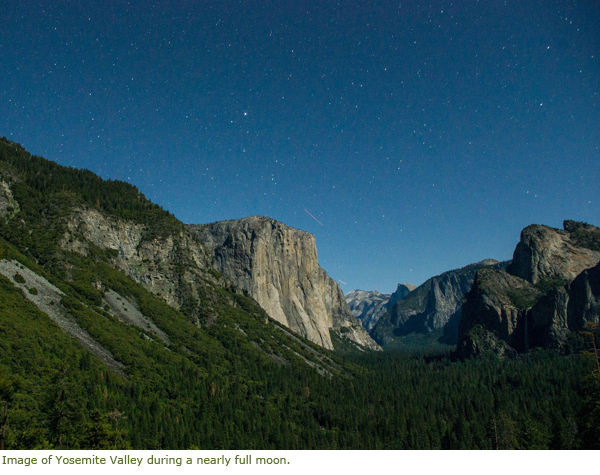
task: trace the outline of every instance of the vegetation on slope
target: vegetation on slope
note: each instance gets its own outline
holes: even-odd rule
[[[358,354],[347,348],[343,355],[328,352],[272,323],[254,301],[210,282],[211,303],[199,296],[200,314],[217,314],[197,325],[189,308],[174,309],[110,265],[110,253],[91,246],[87,257],[64,251],[58,244],[64,232],[64,216],[81,203],[121,218],[134,220],[160,232],[173,232],[181,223],[141,196],[133,186],[116,182],[104,182],[89,172],[64,168],[28,154],[17,145],[0,140],[0,177],[9,183],[20,209],[0,219],[0,259],[14,259],[58,287],[65,294],[61,301],[71,317],[124,366],[124,375],[118,375],[66,334],[7,278],[0,275],[0,400],[8,402],[7,449],[60,448],[210,449],[273,448],[365,449],[440,448],[561,448],[594,447],[588,421],[597,415],[597,400],[586,384],[592,365],[576,355],[566,356],[540,351],[513,362],[492,357],[463,362],[409,354]],[[122,322],[102,304],[108,288],[129,299],[168,336],[168,344],[152,333]]]

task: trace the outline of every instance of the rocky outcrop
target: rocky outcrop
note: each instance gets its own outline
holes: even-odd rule
[[[189,311],[198,318],[202,311],[198,304],[210,289],[205,281],[216,281],[209,271],[212,261],[200,242],[190,233],[184,230],[165,236],[148,238],[150,230],[147,226],[130,221],[120,220],[89,207],[81,207],[74,210],[67,222],[67,230],[60,245],[63,249],[85,255],[89,253],[91,245],[104,250],[112,251],[111,263],[156,295],[162,298],[170,305],[179,309],[183,306],[194,307]]]
[[[395,303],[404,298],[411,292],[418,287],[414,285],[409,283],[399,283],[396,290],[391,295],[387,304],[388,307],[392,307]]]
[[[506,272],[482,270],[478,272],[475,283],[464,304],[458,339],[458,351],[461,356],[468,357],[489,350],[507,355],[506,344],[515,352],[522,352],[534,347],[561,348],[568,339],[570,331],[582,329],[586,322],[598,322],[600,309],[600,228],[583,223],[565,220],[564,231],[538,225],[527,226],[521,234],[521,240],[516,247],[513,260]]]
[[[567,324],[569,329],[579,330],[583,329],[586,323],[600,323],[600,263],[592,268],[584,270],[568,287],[568,292],[569,298],[567,306]]]
[[[564,345],[568,337],[569,329],[567,321],[567,307],[569,300],[569,295],[567,290],[563,285],[552,289],[546,294],[542,296],[530,310],[526,328],[527,336],[524,347],[520,348],[521,351],[527,350],[531,348],[538,347],[557,349]]]
[[[251,217],[243,219],[189,227],[212,255],[216,268],[237,287],[255,299],[270,317],[310,340],[326,348],[333,349],[330,331],[334,331],[340,336],[367,348],[377,349],[378,347],[350,312],[340,288],[318,264],[315,239],[312,234],[289,227],[269,218],[261,217]]]
[[[70,170],[29,154],[18,145],[2,139],[0,145],[0,229],[12,231],[11,225],[18,227],[18,232],[6,232],[29,255],[33,249],[41,255],[40,262],[52,262],[53,270],[68,282],[79,281],[74,262],[106,264],[120,271],[181,312],[199,326],[210,326],[220,316],[230,317],[239,312],[266,320],[265,310],[273,319],[326,348],[333,349],[333,341],[341,346],[349,342],[362,348],[380,349],[349,311],[340,288],[318,265],[314,236],[288,227],[267,218],[254,218],[205,226],[186,226],[169,213],[152,203],[133,186],[120,182],[105,182],[87,170]],[[114,274],[103,268],[93,282],[87,282],[88,276],[83,279],[104,297],[103,308],[121,320],[144,330],[150,338],[156,337],[168,344],[169,338],[157,325],[138,311],[131,295],[116,296],[110,282]],[[239,296],[242,292],[254,298],[262,308]],[[90,259],[70,259],[74,252]],[[21,213],[24,219],[12,219]]]
[[[462,307],[463,297],[471,288],[477,270],[483,267],[503,265],[494,259],[488,259],[478,263],[444,273],[430,279],[423,284],[389,307],[388,312],[382,316],[377,324],[372,330],[371,335],[379,344],[389,344],[394,338],[412,333],[430,333],[436,331],[445,333],[445,339],[452,343],[456,343],[456,334]]]
[[[570,282],[584,270],[593,266],[600,261],[600,252],[585,245],[586,239],[593,247],[594,237],[600,238],[600,229],[583,223],[578,223],[571,221],[564,221],[564,231],[541,225],[530,225],[521,232],[521,241],[517,244],[509,270],[511,274],[522,278],[534,284],[544,280],[559,280],[565,282]]]
[[[249,218],[210,225],[189,226],[170,235],[148,238],[150,230],[147,226],[117,219],[92,208],[80,207],[68,218],[67,227],[61,246],[65,250],[88,255],[92,246],[111,251],[112,264],[174,307],[180,309],[185,308],[200,325],[203,320],[209,323],[214,319],[210,307],[211,293],[217,290],[206,282],[221,286],[233,285],[255,299],[269,316],[325,348],[334,349],[329,331],[333,330],[345,338],[367,348],[379,348],[350,313],[338,285],[318,266],[314,236],[266,218]]]
[[[462,317],[458,330],[458,352],[464,357],[473,356],[481,353],[488,347],[492,337],[498,339],[517,351],[524,351],[527,347],[528,338],[526,321],[530,310],[542,294],[537,288],[527,281],[498,269],[481,269],[477,273],[471,290],[466,296],[462,309]],[[498,346],[504,350],[504,346],[495,342],[494,346]],[[484,340],[481,335],[486,335]],[[479,327],[487,331],[485,333]]]
[[[0,217],[4,217],[9,219],[13,217],[20,210],[18,202],[14,198],[8,182],[0,179]]]
[[[158,327],[151,319],[140,312],[135,301],[126,297],[122,296],[110,288],[105,294],[102,303],[105,310],[113,315],[120,320],[143,330],[143,331],[152,333],[169,346],[171,341],[167,334]]]

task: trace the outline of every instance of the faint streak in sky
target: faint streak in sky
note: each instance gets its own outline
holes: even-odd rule
[[[324,226],[321,222],[306,209],[304,207],[304,211],[307,213],[322,226]]]
[[[338,280],[339,282],[345,285],[347,285],[347,283],[339,279]]]

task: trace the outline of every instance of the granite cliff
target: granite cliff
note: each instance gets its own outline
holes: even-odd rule
[[[456,342],[457,327],[460,319],[463,297],[470,289],[478,269],[493,266],[497,267],[504,265],[493,259],[489,259],[458,269],[452,270],[431,278],[424,283],[389,307],[388,312],[381,316],[370,335],[379,343],[383,345],[388,344],[398,337],[414,333],[427,333],[438,332],[444,336],[444,340],[452,343]]]
[[[565,221],[563,230],[556,229],[541,225],[530,225],[522,231],[520,240],[515,249],[512,262],[508,271],[512,274],[535,284],[543,280],[556,279],[570,282],[585,269],[592,267],[600,260],[600,249],[597,244],[599,229],[588,224],[571,221]]]
[[[571,330],[581,330],[586,322],[598,322],[600,311],[600,229],[592,225],[571,221],[565,221],[563,230],[537,225],[530,225],[522,231],[520,241],[516,247],[512,263],[506,270],[490,269],[478,271],[475,282],[464,303],[458,338],[458,352],[463,357],[473,356],[489,350],[502,354],[524,352],[533,347],[560,348],[565,344]]]
[[[326,349],[334,349],[334,340],[363,348],[379,349],[350,312],[339,287],[318,264],[314,236],[266,218],[250,218],[204,226],[186,226],[172,215],[149,201],[133,186],[120,182],[104,181],[89,171],[68,169],[29,154],[21,146],[0,140],[0,216],[6,236],[30,252],[37,252],[39,262],[47,262],[68,281],[73,280],[74,268],[81,263],[75,255],[98,261],[120,271],[184,315],[198,327],[209,327],[230,307],[239,307],[238,296],[245,294],[258,302],[262,310],[253,307],[264,321],[267,315]],[[90,277],[94,291],[103,296],[115,290],[109,283]]]
[[[178,226],[171,232],[149,236],[153,231],[151,226],[128,220],[119,219],[88,206],[78,206],[66,220],[66,231],[60,243],[61,248],[68,251],[88,255],[96,248],[109,251],[111,256],[111,264],[175,308],[182,310],[192,317],[197,325],[212,321],[214,317],[211,307],[217,287],[225,285],[225,280],[219,277],[217,273],[211,271],[211,258],[199,240],[182,225]]]
[[[388,308],[396,304],[400,300],[404,298],[411,292],[415,290],[418,287],[409,283],[399,283],[396,290],[391,295],[387,303]]]
[[[310,340],[328,349],[333,349],[330,330],[363,347],[377,349],[376,345],[348,310],[339,287],[318,265],[314,236],[286,226],[268,218],[249,218],[210,225],[197,225],[183,226],[171,233],[148,239],[148,226],[114,218],[89,207],[78,207],[70,217],[61,246],[66,250],[87,254],[92,246],[113,251],[112,264],[177,309],[182,309],[192,315],[198,325],[214,321],[214,313],[211,308],[218,287],[232,286],[254,298],[270,317]]]
[[[237,287],[255,299],[270,317],[286,326],[295,332],[326,348],[334,349],[330,331],[342,338],[369,349],[380,349],[350,312],[340,288],[318,264],[314,235],[290,227],[266,217],[250,217],[239,220],[225,221],[207,225],[189,226],[190,231],[212,256],[216,269]]]

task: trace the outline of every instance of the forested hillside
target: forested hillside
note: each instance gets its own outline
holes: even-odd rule
[[[183,223],[142,196],[134,186],[119,182],[105,182],[90,172],[66,168],[30,155],[19,146],[3,139],[0,143],[0,369],[0,399],[8,405],[5,447],[9,449],[59,448],[210,449],[274,448],[305,449],[388,449],[599,448],[600,392],[594,359],[581,354],[599,333],[576,334],[564,352],[534,351],[512,361],[489,354],[460,363],[450,354],[386,353],[360,352],[332,333],[336,353],[315,345],[269,319],[255,301],[241,294],[212,268],[200,272],[202,294],[186,300],[187,305],[169,305],[115,265],[115,253],[88,242],[81,253],[65,239],[72,210],[85,206],[120,220],[142,224],[146,241],[182,233]]]

